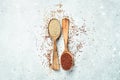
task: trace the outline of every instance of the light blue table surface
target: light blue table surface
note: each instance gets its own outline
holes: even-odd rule
[[[0,80],[120,80],[120,0],[60,0],[62,1],[56,0],[0,0]],[[68,71],[67,72],[61,69],[57,72],[52,70],[48,67],[47,60],[44,55],[44,53],[47,53],[46,48],[51,49],[52,49],[52,46],[48,46],[48,44],[46,43],[51,43],[51,39],[48,39],[47,42],[42,38],[46,33],[46,31],[43,26],[46,24],[44,18],[45,20],[48,16],[51,10],[55,10],[58,3],[62,3],[63,5],[62,9],[66,10],[66,15],[71,16],[74,20],[74,24],[75,24],[79,27],[83,26],[84,20],[82,19],[85,19],[85,24],[88,31],[87,35],[82,35],[84,34],[79,35],[79,37],[76,36],[72,39],[77,40],[82,40],[86,42],[86,43],[83,47],[81,52],[76,53],[75,60],[75,65],[73,68],[72,72]],[[58,47],[59,45],[58,50],[60,56],[64,48],[62,39],[61,37],[57,45]],[[75,49],[75,45],[73,45],[80,41],[75,41],[70,45],[70,50],[74,55]],[[40,50],[41,46],[44,42],[43,48],[44,46],[44,50]]]

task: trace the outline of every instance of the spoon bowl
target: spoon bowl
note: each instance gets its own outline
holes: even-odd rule
[[[74,63],[73,60],[73,55],[68,51],[64,51],[62,55],[61,56],[61,64],[63,69],[66,70],[70,70],[72,67]]]
[[[60,23],[57,19],[53,18],[52,18],[49,23],[48,26],[48,32],[51,37],[53,40],[58,38],[60,35]]]

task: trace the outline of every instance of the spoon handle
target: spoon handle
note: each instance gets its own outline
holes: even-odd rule
[[[64,39],[65,51],[68,51],[68,44],[67,46],[68,42],[68,36],[69,24],[69,19],[65,18],[63,20],[62,18],[62,23],[63,35]]]
[[[53,56],[53,60],[52,69],[55,70],[59,70],[60,68],[58,55],[56,43],[56,40],[54,40],[54,45]]]

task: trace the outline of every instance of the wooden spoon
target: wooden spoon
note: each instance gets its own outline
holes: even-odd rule
[[[56,43],[56,41],[60,35],[60,23],[57,19],[53,18],[54,19],[51,19],[48,26],[48,30],[49,34],[51,37],[53,41],[54,46],[53,47],[53,57],[51,67],[53,70],[59,70],[60,68],[58,55]]]
[[[68,37],[69,23],[69,19],[65,18],[63,19],[62,20],[62,30],[63,28],[62,32],[63,30],[64,44],[65,48],[63,54],[61,56],[61,65],[64,70],[70,70],[72,68],[73,64],[73,55],[69,52],[68,47]]]

